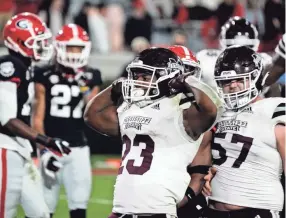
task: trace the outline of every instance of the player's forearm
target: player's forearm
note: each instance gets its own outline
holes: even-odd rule
[[[85,121],[89,126],[98,131],[101,133],[109,135],[118,135],[119,132],[118,127],[118,121],[117,117],[116,108],[113,103],[110,96],[111,94],[111,87],[108,87],[108,88],[104,90],[93,98],[88,104],[84,113],[84,117]]]
[[[14,134],[21,137],[32,141],[36,141],[37,135],[38,137],[38,132],[33,129],[26,124],[20,120],[16,118],[12,118],[14,119],[11,119],[6,123],[4,127],[5,127]]]
[[[268,86],[269,86],[276,82],[280,77],[282,75],[285,73],[285,59],[278,55],[277,55],[272,59],[274,59],[273,62],[274,62],[272,66],[269,71],[268,76],[265,81],[265,85]]]
[[[270,71],[268,76],[265,81],[265,86],[269,86],[276,82],[280,77],[282,75],[285,73],[285,68],[283,68],[279,66],[273,66]]]
[[[44,146],[50,146],[50,144],[51,140],[53,139],[45,135],[40,134],[35,130],[30,127],[26,124],[20,120],[16,118],[12,118],[14,119],[10,119],[4,126],[5,127],[11,131],[14,134],[21,137],[42,145],[43,146],[38,146],[41,148],[39,149],[44,148]]]
[[[45,135],[44,125],[42,121],[41,120],[33,119],[32,122],[32,128],[38,132],[39,133],[43,135]],[[45,149],[45,146],[42,145],[37,143],[37,147],[41,150]]]
[[[192,189],[195,193],[197,195],[201,192],[205,182],[204,177],[206,175],[200,174],[193,174],[191,177],[191,181],[189,185],[190,189],[191,187]]]
[[[205,114],[211,116],[216,117],[217,114],[222,107],[222,103],[218,96],[214,90],[204,83],[191,76],[190,76],[185,79],[185,86],[187,90],[193,93],[196,101],[196,103],[198,106],[200,111]]]

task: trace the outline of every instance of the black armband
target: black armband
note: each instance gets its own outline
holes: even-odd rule
[[[191,175],[195,173],[197,173],[207,175],[210,167],[212,166],[204,165],[196,165],[198,166],[187,167],[187,172]]]
[[[50,138],[49,137],[44,135],[38,134],[36,138],[35,142],[40,144],[47,145],[50,143]]]

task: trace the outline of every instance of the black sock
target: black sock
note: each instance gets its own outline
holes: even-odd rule
[[[71,210],[70,213],[70,218],[86,218],[86,209],[74,209],[76,210]]]

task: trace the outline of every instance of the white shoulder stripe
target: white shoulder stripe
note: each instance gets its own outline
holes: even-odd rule
[[[285,44],[286,38],[286,34],[284,34],[282,38],[280,40],[276,48],[275,47],[275,52],[285,59],[286,59],[285,50]]]

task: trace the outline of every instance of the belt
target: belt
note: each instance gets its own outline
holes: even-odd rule
[[[125,214],[115,213],[115,215],[119,218],[167,218],[167,215],[165,214],[160,214],[144,215],[129,214]]]

